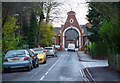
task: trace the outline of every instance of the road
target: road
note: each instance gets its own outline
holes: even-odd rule
[[[84,74],[82,73],[81,69],[85,67],[80,63],[80,61],[78,59],[77,53],[75,52],[60,52],[56,55],[58,55],[58,57],[48,57],[47,59],[47,63],[45,64],[39,64],[41,65],[37,68],[35,68],[31,71],[24,71],[26,70],[22,71],[20,70],[18,71],[13,71],[9,73],[3,73],[2,78],[3,81],[85,81],[85,79],[83,77]]]

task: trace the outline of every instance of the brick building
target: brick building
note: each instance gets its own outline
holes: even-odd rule
[[[56,36],[55,37],[55,45],[60,45],[60,49],[63,50],[66,48],[67,48],[67,47],[69,43],[74,43],[76,47],[77,48],[82,49],[82,48],[86,41],[86,37],[88,34],[87,35],[88,31],[87,33],[87,27],[86,29],[87,24],[85,25],[79,25],[77,20],[75,16],[77,14],[73,11],[69,11],[67,14],[68,16],[66,21],[65,24],[60,27],[55,27]]]

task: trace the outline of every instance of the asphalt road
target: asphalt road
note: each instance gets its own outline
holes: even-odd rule
[[[34,68],[33,70],[29,71],[24,70],[23,72],[23,70],[21,71],[22,70],[13,71],[9,73],[3,73],[2,76],[2,80],[5,81],[86,81],[83,78],[83,74],[81,72],[81,68],[82,70],[83,66],[78,59],[77,53],[75,52],[60,52],[56,55],[58,55],[58,57],[53,57],[55,58],[49,57],[47,59],[47,63],[45,64],[40,64],[38,68]]]

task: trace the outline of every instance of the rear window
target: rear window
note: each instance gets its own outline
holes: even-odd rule
[[[12,51],[8,51],[5,56],[6,57],[10,57],[21,56],[25,56],[25,51],[21,50],[14,50]]]
[[[34,51],[36,52],[34,53],[41,54],[43,53],[42,49],[41,51],[37,50],[38,51]]]
[[[74,47],[76,46],[73,44],[69,44],[68,47],[71,47],[69,48]]]
[[[35,48],[32,50],[37,51],[42,51],[42,49],[40,48]]]
[[[45,48],[45,50],[52,50],[52,48]]]

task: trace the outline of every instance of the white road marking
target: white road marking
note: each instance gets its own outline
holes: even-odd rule
[[[47,72],[44,74],[47,75],[49,73]]]
[[[39,80],[43,80],[45,77],[46,76],[41,76],[43,77]]]
[[[82,70],[80,68],[80,74],[82,75],[83,81],[84,79],[87,83],[87,81],[84,77]]]
[[[37,74],[39,74],[37,73],[41,71],[40,70],[38,71],[31,76],[30,78],[32,78]]]
[[[87,71],[92,80],[96,83],[96,82],[89,70],[86,68]],[[89,67],[91,67],[89,63],[88,66]]]
[[[96,83],[96,82],[89,70],[88,71],[87,67],[91,67],[91,65],[89,64],[82,64],[91,78],[95,83]],[[83,70],[83,72],[84,72],[84,71]]]
[[[87,78],[83,70],[84,69],[79,69],[83,79],[87,82],[90,83],[89,79]]]
[[[51,69],[48,70],[48,71],[49,72]]]
[[[38,71],[31,76],[30,78],[32,78],[37,74],[41,71],[40,70]],[[45,73],[46,75],[49,74],[47,72],[49,72],[55,64],[54,63],[51,68],[48,68],[50,69]],[[59,60],[61,58],[60,56]],[[56,63],[58,61],[57,59]],[[29,73],[31,73],[30,71]],[[43,77],[44,77],[44,76],[43,75]],[[46,73],[47,73],[47,74],[46,74]]]
[[[61,58],[62,56],[51,66],[45,74],[45,75],[42,76],[42,78],[40,78],[40,81],[44,79],[45,77],[49,72],[57,63]]]

